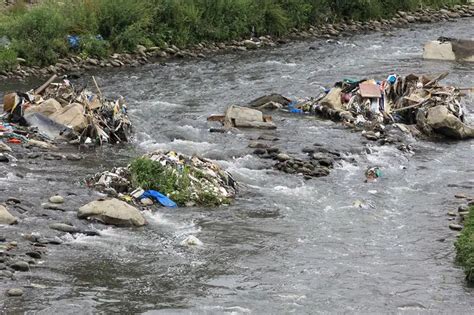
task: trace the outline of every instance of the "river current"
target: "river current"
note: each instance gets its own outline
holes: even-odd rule
[[[197,61],[182,61],[95,73],[102,90],[111,95],[123,95],[127,100],[137,136],[132,145],[83,152],[87,159],[72,166],[66,162],[46,161],[38,165],[18,162],[14,170],[2,165],[0,199],[15,195],[37,206],[55,192],[68,196],[70,211],[64,214],[64,221],[77,222],[74,209],[98,196],[81,184],[82,178],[117,165],[125,165],[131,157],[154,149],[170,149],[211,158],[228,170],[241,185],[239,196],[232,205],[213,209],[160,209],[145,214],[148,225],[137,230],[90,225],[102,231],[102,236],[62,236],[63,245],[50,247],[44,259],[31,273],[18,275],[17,283],[30,288],[22,298],[3,301],[6,313],[54,314],[131,313],[160,314],[215,314],[414,313],[470,314],[474,306],[474,291],[465,285],[463,271],[454,264],[455,232],[449,230],[447,212],[457,209],[456,193],[474,194],[474,142],[431,142],[412,139],[414,153],[403,153],[395,147],[370,145],[361,135],[330,121],[307,116],[273,113],[273,118],[278,127],[276,131],[242,131],[238,133],[209,133],[208,114],[222,113],[229,104],[244,104],[260,96],[274,92],[291,97],[314,96],[343,78],[384,78],[390,74],[451,72],[445,83],[466,87],[474,85],[474,65],[421,59],[423,43],[441,36],[474,38],[474,18],[439,24],[419,25],[385,34],[377,33],[327,41],[322,39],[292,43],[278,48],[244,53],[220,55]],[[309,180],[272,170],[269,161],[258,159],[247,146],[250,140],[265,133],[278,138],[273,144],[294,155],[302,155],[302,149],[315,143],[343,152],[345,157],[327,177]],[[18,227],[2,227],[1,234],[39,233],[48,234],[48,216],[24,217]],[[364,171],[371,166],[380,166],[383,176],[376,183],[364,183]],[[205,245],[195,248],[181,247],[180,242],[189,235],[197,236]],[[472,95],[466,101],[469,122],[474,123],[474,103]]]

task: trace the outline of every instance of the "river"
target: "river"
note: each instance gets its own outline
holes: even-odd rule
[[[83,178],[116,165],[125,165],[130,158],[144,152],[160,148],[177,150],[189,154],[197,153],[215,160],[234,175],[241,185],[239,196],[232,205],[215,209],[159,209],[145,214],[149,225],[139,229],[123,229],[90,224],[102,232],[102,236],[61,236],[63,245],[49,247],[47,255],[30,273],[17,274],[17,280],[0,287],[24,286],[26,294],[20,298],[1,297],[6,313],[51,314],[134,313],[157,314],[214,314],[415,313],[471,314],[474,304],[474,291],[466,286],[462,270],[454,264],[455,232],[449,230],[447,212],[458,208],[454,193],[474,194],[474,141],[438,143],[412,140],[415,154],[404,153],[391,146],[370,146],[360,135],[332,122],[311,117],[277,113],[272,114],[278,129],[270,132],[210,133],[206,117],[213,113],[220,113],[230,104],[243,104],[262,95],[275,92],[290,96],[313,96],[342,78],[384,78],[389,74],[451,72],[445,83],[471,87],[474,82],[474,65],[422,60],[422,43],[440,36],[473,38],[473,18],[447,23],[420,25],[386,34],[375,33],[328,41],[316,40],[297,42],[273,49],[245,53],[220,55],[197,61],[183,60],[131,69],[117,69],[95,73],[102,90],[112,95],[126,96],[136,135],[133,145],[81,152],[87,157],[83,162],[18,160],[14,168],[3,166],[0,170],[0,200],[13,195],[30,204],[33,209],[17,226],[0,228],[1,234],[19,238],[21,233],[59,234],[46,228],[52,218],[38,206],[56,191],[66,196],[69,211],[62,214],[62,221],[78,224],[74,209],[98,196],[80,183]],[[318,144],[344,152],[346,159],[338,164],[328,177],[309,180],[272,170],[268,161],[252,155],[247,143],[263,133],[277,137],[276,146],[297,156],[304,147]],[[380,166],[384,176],[376,183],[364,183],[364,171],[370,166]],[[190,249],[179,245],[187,235],[196,235],[205,245]],[[469,122],[474,122],[474,105],[472,95],[466,102]],[[364,207],[353,206],[359,199]]]

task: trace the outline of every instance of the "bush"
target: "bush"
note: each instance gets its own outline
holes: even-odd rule
[[[189,178],[189,169],[185,168],[180,172],[172,168],[163,166],[159,163],[146,158],[137,158],[130,164],[130,169],[132,176],[132,183],[134,187],[141,187],[145,190],[156,190],[168,196],[179,205],[183,205],[191,199],[191,188]]]
[[[96,36],[88,35],[90,36],[85,36],[80,38],[80,48],[81,54],[85,57],[91,57],[104,58],[109,55],[110,45],[108,42],[101,38]]]
[[[162,46],[165,42],[183,47],[202,41],[221,41],[248,38],[252,35],[283,35],[291,31],[294,27],[303,28],[313,24],[344,19],[357,19],[364,20],[392,15],[398,10],[412,10],[422,6],[437,7],[465,3],[467,0],[258,0],[77,0],[71,1],[45,0],[39,4],[29,9],[21,4],[0,13],[0,37],[5,35],[12,40],[12,48],[18,56],[25,58],[30,65],[48,65],[56,62],[58,58],[67,55],[69,51],[66,39],[67,35],[77,35],[86,39],[79,52],[87,56],[103,57],[110,52],[135,51],[137,44]],[[99,34],[106,40],[102,42],[93,39]]]
[[[114,49],[120,51],[134,51],[137,45],[147,41],[147,32],[150,26],[154,10],[152,4],[152,0],[89,0],[96,2],[97,8],[97,33],[109,41]]]
[[[456,258],[457,263],[462,266],[465,272],[467,281],[474,284],[474,207],[470,207],[469,216],[465,218],[464,227],[459,238],[455,244],[456,250],[457,251]]]
[[[163,166],[158,162],[153,161],[147,158],[136,158],[130,165],[132,187],[140,187],[146,190],[156,190],[166,195],[179,205],[182,206],[191,201],[199,205],[209,207],[214,207],[231,202],[226,198],[221,197],[218,192],[215,192],[213,187],[207,179],[207,175],[192,166],[184,165],[179,169],[169,166]],[[191,176],[196,179],[191,185]]]
[[[11,49],[7,48],[0,48],[0,71],[11,70],[17,65],[17,55],[15,51]]]
[[[66,31],[66,26],[65,19],[54,6],[42,5],[32,9],[26,13],[13,17],[9,26],[8,34],[12,41],[12,48],[17,52],[19,56],[26,59],[29,64],[49,65],[56,62],[59,57],[67,52],[67,47],[65,39]]]

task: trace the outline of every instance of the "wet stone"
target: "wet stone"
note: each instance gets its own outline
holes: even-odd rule
[[[267,153],[267,150],[259,148],[253,151],[253,153],[257,155],[262,155]]]
[[[279,153],[280,151],[280,149],[276,147],[270,147],[272,148],[268,148],[267,151],[269,154],[274,153]]]
[[[449,225],[449,228],[452,230],[457,231],[461,231],[463,228],[463,226],[458,224],[453,223]]]
[[[29,265],[27,262],[21,261],[17,261],[15,262],[8,267],[12,268],[14,270],[18,271],[25,272],[30,270]]]
[[[59,195],[54,195],[56,196],[52,196],[49,198],[49,202],[51,202],[53,204],[60,204],[64,203],[64,199],[63,197]]]
[[[258,142],[252,142],[247,146],[250,148],[258,148],[267,149],[271,147],[267,144],[262,143]]]
[[[314,148],[310,147],[306,147],[304,148],[303,148],[302,152],[304,153],[311,154],[315,152],[317,150]]]
[[[291,159],[292,158],[288,155],[283,153],[281,153],[277,155],[276,158],[279,161],[287,161]]]
[[[12,288],[7,291],[7,295],[11,297],[18,297],[23,295],[24,293],[22,289],[20,288]]]
[[[82,156],[81,156],[77,154],[70,154],[66,156],[66,159],[70,161],[78,161],[82,160]]]
[[[21,200],[17,198],[13,197],[7,197],[9,198],[5,201],[8,203],[13,204],[17,204],[21,203]]]
[[[66,224],[62,223],[54,223],[49,225],[50,229],[68,233],[78,233],[80,230],[78,228],[71,225]]]
[[[32,251],[25,253],[27,256],[37,259],[41,259],[42,256],[40,252],[38,251]]]
[[[458,208],[458,212],[464,212],[469,211],[469,206],[467,205],[460,205]]]

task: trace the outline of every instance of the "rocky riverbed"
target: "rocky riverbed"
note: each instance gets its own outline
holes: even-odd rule
[[[245,54],[215,55],[205,60],[174,60],[165,65],[154,64],[132,69],[111,69],[95,72],[102,90],[126,96],[130,104],[130,118],[136,128],[134,144],[94,148],[63,146],[59,157],[40,149],[17,148],[14,161],[2,165],[0,198],[18,221],[17,225],[1,226],[2,244],[7,257],[1,262],[3,310],[10,312],[40,311],[48,313],[140,312],[263,313],[310,312],[315,309],[325,312],[444,312],[467,313],[473,308],[472,290],[463,286],[464,273],[453,264],[453,242],[457,233],[448,228],[447,210],[456,210],[458,205],[451,197],[459,192],[471,196],[474,186],[470,161],[474,148],[472,142],[434,142],[405,139],[414,151],[401,151],[394,145],[379,145],[339,124],[313,117],[280,113],[272,115],[277,130],[210,133],[206,117],[222,110],[238,99],[244,104],[261,95],[275,92],[290,96],[313,95],[343,76],[376,77],[394,71],[401,74],[451,71],[448,84],[465,86],[474,81],[472,65],[421,60],[422,43],[439,36],[469,36],[472,32],[472,17],[451,22],[413,26],[409,29],[394,31],[391,36],[374,33],[329,41],[318,39]],[[148,225],[136,228],[112,228],[77,218],[78,207],[103,196],[85,186],[83,180],[118,165],[126,165],[132,158],[157,149],[174,150],[190,154],[196,153],[214,160],[233,175],[243,187],[232,205],[213,209],[202,207],[179,209],[156,208],[143,213]],[[308,178],[273,168],[275,164],[293,158],[305,161],[322,149],[335,153],[328,176]],[[365,183],[365,171],[376,165],[383,174],[376,182]],[[62,195],[64,202],[53,207],[44,207],[55,195]],[[13,88],[23,90],[22,84],[9,81],[0,89]],[[472,96],[468,101],[467,120],[473,120]],[[255,142],[264,143],[265,147],[257,148]]]

